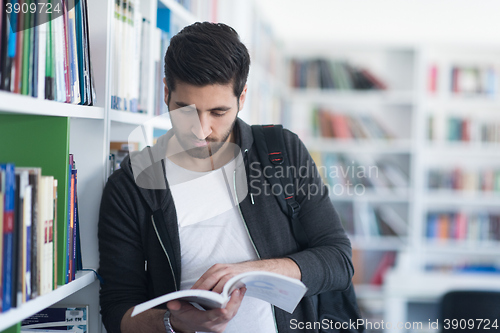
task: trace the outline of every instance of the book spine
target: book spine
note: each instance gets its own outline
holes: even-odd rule
[[[4,312],[10,309],[12,305],[12,297],[13,283],[12,279],[13,273],[13,243],[14,221],[15,182],[14,165],[12,164],[7,164],[5,165],[1,165],[0,167],[5,173],[4,211],[3,223],[3,274],[2,297],[3,295],[2,304],[2,311]]]
[[[22,66],[23,64],[22,58],[23,54],[24,38],[24,34],[23,32],[25,15],[19,14],[17,23],[18,29],[16,43],[16,49],[13,67],[13,75],[12,75],[14,79],[13,84],[11,91],[15,93],[21,93]]]
[[[42,24],[38,26],[38,58],[36,62],[37,66],[37,70],[36,74],[37,80],[37,84],[34,88],[37,89],[36,97],[42,99],[46,98],[45,93],[46,68],[47,46],[47,32],[48,22]],[[39,19],[43,22],[47,19],[47,15],[39,14]]]
[[[75,0],[68,0],[68,30],[69,44],[70,74],[72,93],[72,104],[80,104],[81,100],[80,90],[79,67],[77,45],[76,19],[75,15],[76,5]]]
[[[68,0],[61,0],[61,4],[63,8],[63,16],[62,14],[63,22],[63,42],[64,46],[63,50],[64,58],[64,74],[66,94],[66,98],[65,103],[72,103],[73,100],[71,79],[70,48],[70,40],[68,24]]]
[[[48,293],[54,289],[53,280],[54,255],[53,244],[54,246],[53,237],[53,228],[54,230],[53,219],[54,208],[53,199],[53,188],[54,176],[47,176],[46,181],[45,193],[47,208],[47,221],[45,233],[45,252],[46,282],[46,289]]]
[[[53,253],[54,251],[53,258],[54,262],[53,269],[53,284],[54,290],[58,285],[58,274],[59,268],[58,270],[59,265],[58,260],[58,234],[57,236],[58,230],[57,205],[57,196],[58,180],[54,178],[53,185],[53,204],[54,208],[53,213],[54,218],[53,229]]]
[[[72,264],[71,275],[72,273],[72,280],[76,279],[75,278],[76,273],[77,241],[77,226],[76,228],[77,212],[77,170],[73,168],[72,173],[74,179],[73,188],[74,188],[73,193],[73,215],[72,240],[72,256],[71,260]]]
[[[69,169],[68,176],[69,174],[68,181],[68,186],[67,209],[66,230],[65,236],[66,246],[66,255],[65,278],[65,283],[70,282],[70,274],[69,276],[70,268],[70,258],[71,258],[70,254],[71,250],[70,242],[71,236],[70,238],[71,218],[72,212],[71,208],[71,204],[72,200],[71,199],[72,177],[72,156],[70,153],[70,160]]]

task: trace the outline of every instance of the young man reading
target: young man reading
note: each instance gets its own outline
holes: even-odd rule
[[[316,308],[311,299],[312,295],[331,290],[344,290],[349,284],[353,273],[350,244],[318,173],[297,174],[295,199],[302,206],[299,218],[307,237],[308,248],[300,251],[290,227],[288,216],[282,212],[274,194],[270,192],[259,160],[250,126],[237,117],[245,102],[250,59],[248,52],[233,29],[226,25],[205,22],[190,25],[173,37],[165,57],[165,99],[173,127],[155,146],[125,159],[118,170],[109,179],[102,197],[99,225],[100,273],[104,280],[100,294],[101,311],[107,332],[293,332],[290,322],[318,322]],[[187,302],[173,301],[162,308],[151,309],[135,317],[130,316],[135,305],[166,293],[189,288],[209,290],[220,293],[226,281],[237,274],[249,271],[270,271],[301,280],[309,290],[293,313],[289,314],[261,300],[245,296],[245,288],[235,290],[225,308],[203,311]],[[296,135],[285,129],[284,136],[290,164],[297,170],[302,166],[314,167],[311,157]],[[315,187],[315,193],[306,192]]]

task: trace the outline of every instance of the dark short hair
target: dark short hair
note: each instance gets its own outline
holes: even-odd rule
[[[164,73],[169,91],[174,91],[176,82],[182,82],[197,86],[203,86],[213,84],[226,84],[233,83],[233,90],[236,97],[240,96],[246,83],[249,71],[250,57],[246,46],[241,42],[238,33],[231,27],[221,23],[197,22],[183,28],[179,33],[172,37],[164,59]]]

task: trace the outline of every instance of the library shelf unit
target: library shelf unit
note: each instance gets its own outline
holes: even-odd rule
[[[284,118],[285,126],[297,133],[311,152],[318,166],[329,167],[328,155],[343,156],[347,167],[359,157],[359,164],[387,159],[397,162],[408,177],[408,185],[403,192],[379,191],[369,188],[360,196],[330,193],[333,202],[343,220],[352,243],[355,271],[360,254],[377,257],[376,253],[396,253],[395,263],[386,272],[382,285],[372,285],[366,278],[366,267],[354,281],[362,309],[368,297],[376,318],[401,322],[413,318],[406,309],[413,301],[425,298],[428,306],[435,310],[435,304],[444,291],[457,287],[482,289],[482,277],[485,285],[499,290],[498,283],[493,283],[494,275],[475,273],[473,279],[466,274],[429,271],[429,265],[457,266],[476,263],[500,267],[500,263],[494,256],[500,248],[499,238],[468,241],[428,239],[427,214],[444,212],[453,213],[499,215],[500,191],[490,184],[486,192],[481,189],[428,189],[429,172],[437,169],[452,172],[457,169],[474,172],[474,181],[466,180],[479,187],[484,181],[484,170],[493,173],[500,169],[500,125],[495,130],[486,126],[490,124],[500,124],[500,93],[498,86],[500,76],[499,47],[472,47],[465,45],[359,45],[335,43],[331,45],[286,45],[284,53],[292,64],[323,60],[347,63],[355,67],[365,68],[387,85],[387,90],[321,89],[316,86],[326,84],[309,68],[298,70],[290,67],[283,80],[288,83],[287,96],[290,116]],[[317,109],[358,119],[360,114],[375,115],[395,136],[391,139],[362,138],[348,139],[322,137],[323,129],[311,119]],[[406,223],[408,233],[400,237],[376,236],[359,233],[360,214],[367,206],[378,207],[387,205],[395,208]],[[460,138],[450,137],[450,118],[461,118],[463,129],[470,125],[468,137]],[[436,281],[440,287],[433,289],[431,281]],[[372,302],[375,295],[379,302]],[[423,309],[416,306],[416,313]],[[370,266],[365,260],[363,266]]]

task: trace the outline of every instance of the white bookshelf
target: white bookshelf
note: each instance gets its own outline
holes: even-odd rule
[[[76,105],[71,105],[48,100],[34,98],[29,96],[25,96],[2,91],[0,91],[1,113],[9,113],[35,115],[67,117],[103,120],[104,116],[104,108],[92,106],[92,107]]]
[[[33,315],[44,309],[53,305],[62,300],[87,287],[96,281],[96,277],[94,272],[86,271],[79,271],[76,276],[75,280],[65,285],[59,287],[50,293],[36,298],[27,302],[16,308],[14,308],[4,313],[0,313],[0,331],[4,330],[28,317]]]
[[[437,241],[426,239],[427,212],[446,211],[484,212],[498,214],[500,205],[500,192],[485,193],[480,191],[435,190],[427,189],[427,174],[433,168],[453,168],[458,165],[465,170],[479,170],[490,167],[499,170],[500,144],[474,141],[466,142],[449,142],[441,132],[442,140],[432,141],[427,140],[428,118],[433,115],[445,119],[450,116],[468,118],[472,121],[500,123],[500,90],[494,96],[458,95],[450,92],[451,67],[455,64],[468,66],[494,64],[498,76],[500,48],[471,48],[464,45],[409,45],[398,47],[393,45],[377,46],[336,43],[332,45],[313,45],[309,47],[286,45],[286,53],[289,58],[302,59],[325,59],[346,60],[352,64],[365,66],[388,83],[389,89],[385,91],[344,91],[308,88],[304,89],[293,88],[288,91],[292,121],[291,129],[297,132],[311,152],[342,154],[354,158],[357,154],[378,157],[390,155],[402,158],[411,182],[406,194],[367,190],[363,195],[330,195],[334,205],[344,210],[347,204],[352,206],[352,217],[356,228],[356,211],[367,205],[395,205],[405,208],[408,231],[407,237],[397,238],[350,235],[353,249],[362,252],[377,251],[394,251],[399,253],[394,271],[385,280],[383,291],[374,294],[386,303],[383,319],[403,322],[409,318],[406,312],[400,308],[423,295],[426,301],[434,304],[445,290],[456,288],[499,288],[487,274],[477,274],[473,279],[462,274],[444,275],[425,271],[425,265],[435,257],[439,257],[441,263],[452,262],[458,259],[495,263],[493,255],[498,252],[500,241]],[[374,114],[397,134],[394,140],[362,140],[322,138],[312,137],[311,111],[315,106],[330,109],[337,113],[355,114],[362,113]],[[427,89],[429,65],[433,61],[440,66],[437,93],[429,93]],[[371,285],[361,285],[357,288],[362,293]],[[285,83],[291,82],[290,77],[284,76]],[[436,283],[440,287],[434,288],[431,283]]]

